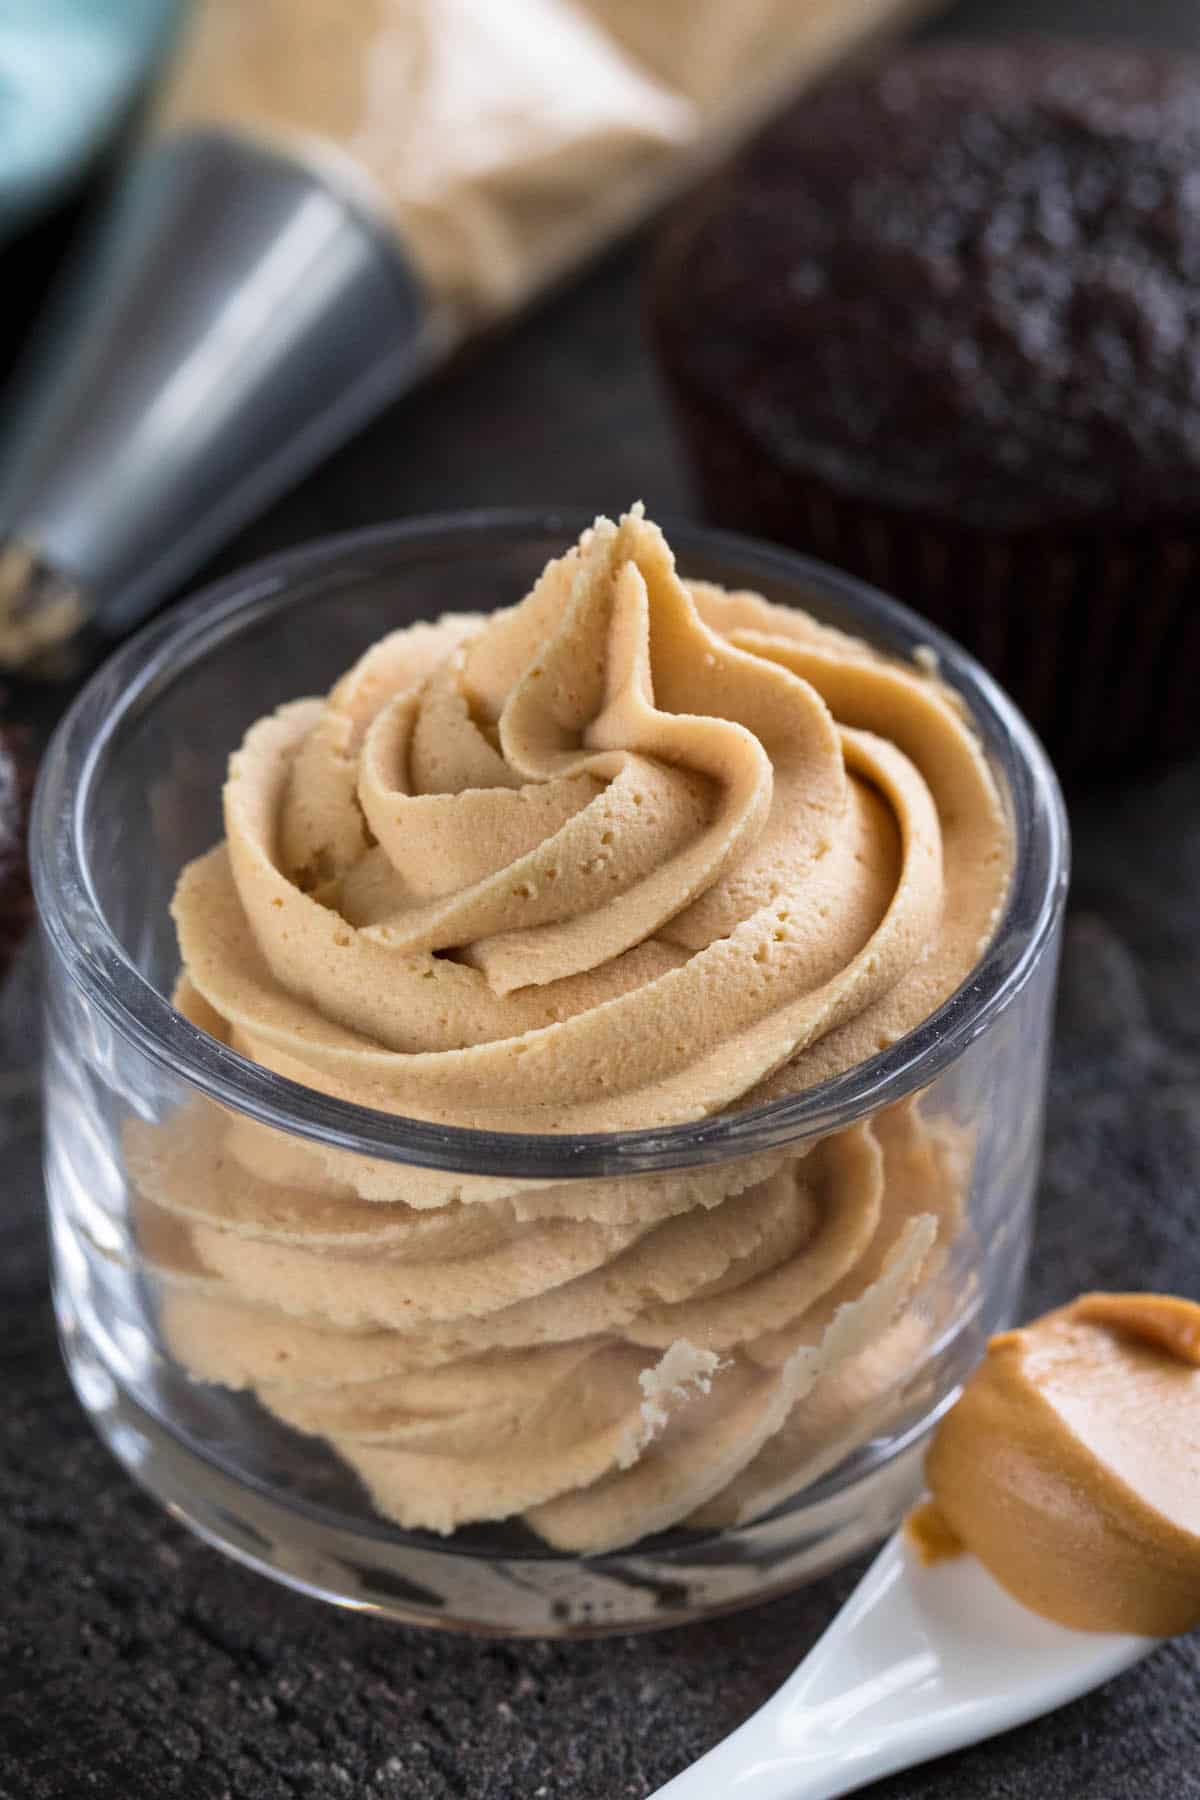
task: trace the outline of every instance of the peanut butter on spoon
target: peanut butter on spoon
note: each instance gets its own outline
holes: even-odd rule
[[[1030,1609],[1073,1629],[1167,1637],[1200,1626],[1200,1304],[1157,1294],[1092,1292],[1024,1327],[995,1336],[963,1392],[934,1435],[925,1470],[932,1497],[909,1521],[909,1536],[926,1562],[970,1549],[1005,1588]]]

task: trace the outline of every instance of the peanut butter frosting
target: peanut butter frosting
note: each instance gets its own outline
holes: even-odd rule
[[[400,629],[369,650],[324,700],[299,700],[253,726],[229,765],[223,843],[183,871],[173,905],[184,967],[176,1002],[194,1023],[275,1072],[346,1101],[449,1125],[568,1134],[674,1125],[806,1089],[893,1044],[961,985],[996,929],[1013,857],[1006,811],[969,720],[945,685],[795,611],[681,579],[662,535],[636,507],[617,524],[601,519],[509,610]],[[146,1261],[162,1276],[164,1329],[177,1356],[201,1378],[247,1388],[288,1424],[331,1441],[393,1519],[439,1531],[519,1514],[553,1546],[602,1551],[676,1523],[740,1523],[785,1498],[872,1431],[901,1392],[935,1321],[928,1292],[961,1220],[971,1147],[963,1126],[909,1099],[818,1143],[650,1177],[545,1182],[414,1168],[280,1133],[197,1101],[159,1122],[132,1121],[125,1141]]]
[[[1093,1293],[1028,1325],[992,1338],[983,1362],[935,1434],[925,1470],[933,1498],[911,1520],[912,1537],[926,1560],[971,1549],[1022,1604],[1064,1625],[1085,1630],[1167,1637],[1200,1626],[1200,1304],[1163,1295]]]

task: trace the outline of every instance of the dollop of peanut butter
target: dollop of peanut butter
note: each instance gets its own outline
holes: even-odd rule
[[[1070,1628],[1166,1637],[1200,1626],[1200,1304],[1153,1293],[1090,1293],[1028,1325],[996,1336],[958,1401],[937,1429],[925,1467],[932,1499],[909,1519],[909,1535],[925,1561],[970,1549],[1005,1588],[1027,1607]]]

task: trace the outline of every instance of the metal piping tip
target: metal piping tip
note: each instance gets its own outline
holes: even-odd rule
[[[0,540],[0,670],[51,677],[69,674],[77,659],[71,647],[91,613],[81,586],[45,562],[34,547],[18,537]]]
[[[0,669],[40,665],[86,620],[91,627],[90,655],[137,625],[237,528],[399,393],[428,365],[440,340],[423,284],[398,243],[320,173],[282,153],[215,130],[196,130],[149,145],[127,168],[108,211],[83,247],[18,383],[24,398],[3,420],[4,460],[0,475]]]

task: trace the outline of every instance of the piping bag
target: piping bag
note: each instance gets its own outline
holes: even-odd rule
[[[9,405],[0,463],[0,668],[68,667],[74,640],[100,646],[138,624],[235,530],[472,334],[514,312],[717,160],[801,83],[858,42],[916,9],[908,0],[441,0],[199,0],[142,143],[55,294]]]

